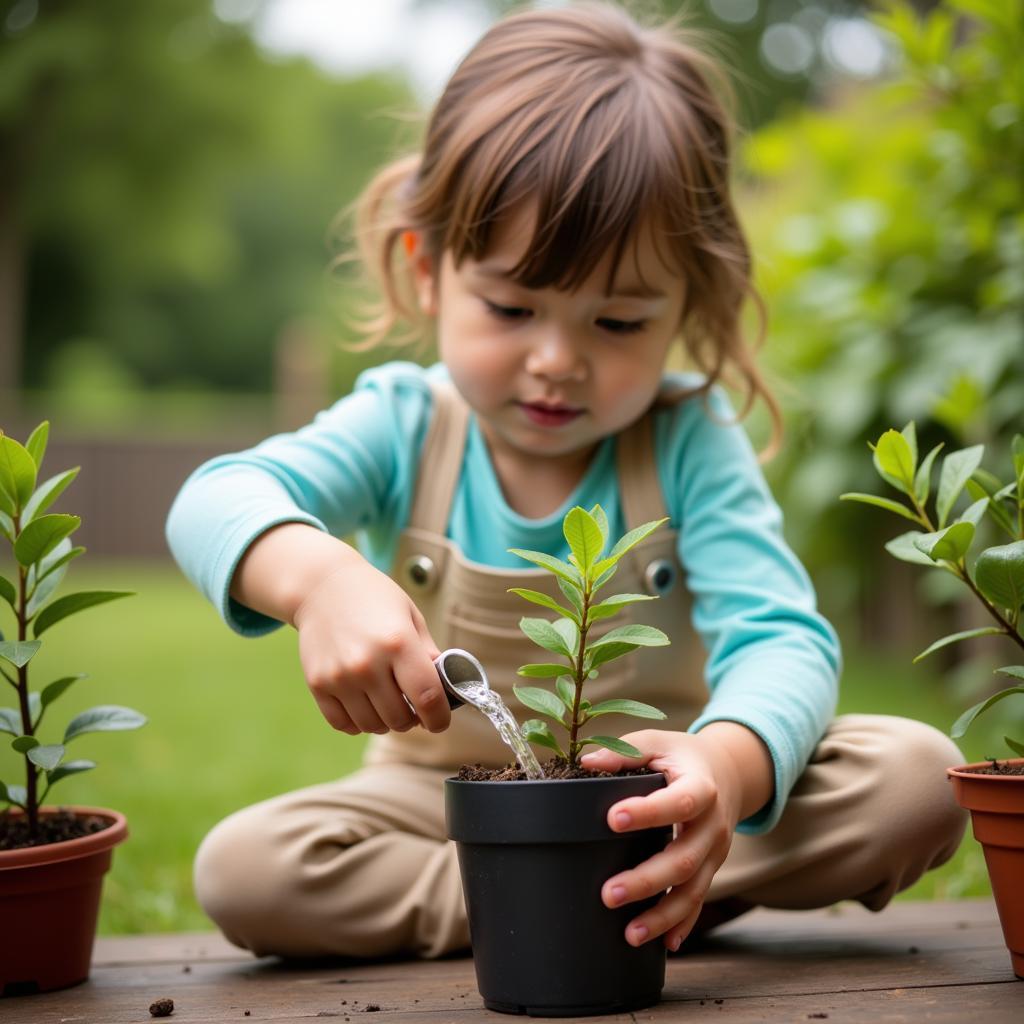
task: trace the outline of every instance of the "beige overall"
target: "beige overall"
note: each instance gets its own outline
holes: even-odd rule
[[[420,729],[371,737],[364,767],[351,776],[264,801],[229,816],[208,834],[195,857],[195,888],[201,904],[230,940],[256,953],[292,956],[413,954],[430,958],[468,946],[468,929],[454,844],[445,839],[443,781],[463,763],[504,764],[511,758],[492,726],[473,708],[461,708],[445,733],[431,734]],[[849,714],[833,721],[790,795],[782,819],[770,833],[754,836],[738,834],[708,893],[709,902],[736,897],[747,903],[793,909],[821,907],[849,897],[874,910],[955,852],[966,822],[949,791],[943,769],[964,759],[953,743],[935,729],[909,719]],[[518,630],[519,617],[541,612],[506,589],[519,585],[563,597],[542,569],[504,570],[469,562],[445,535],[451,502],[462,469],[468,410],[449,387],[439,386],[408,527],[401,536],[393,574],[422,611],[438,645],[468,649],[484,662],[491,682],[521,720],[524,711],[510,692],[518,665],[538,659],[538,651]],[[635,606],[643,620],[669,633],[670,647],[645,649],[603,667],[599,678],[588,683],[589,700],[623,695],[656,705],[669,715],[659,728],[685,730],[709,697],[702,673],[704,650],[690,623],[690,599],[676,554],[676,533],[663,527],[624,557],[608,592],[655,593],[660,599]],[[616,458],[627,529],[666,515],[653,453],[650,415],[618,438]],[[602,720],[602,733],[618,735],[654,724],[611,714]],[[623,615],[599,623],[602,632],[629,620]]]

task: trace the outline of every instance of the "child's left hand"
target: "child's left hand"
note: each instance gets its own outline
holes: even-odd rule
[[[676,835],[662,851],[636,867],[608,879],[602,887],[602,901],[613,908],[672,888],[658,903],[631,921],[626,930],[626,940],[634,947],[662,935],[665,946],[674,952],[695,924],[711,881],[728,854],[736,824],[745,816],[757,810],[771,797],[772,771],[769,753],[755,734],[734,722],[713,722],[696,734],[645,729],[621,737],[643,752],[643,758],[628,758],[605,749],[595,749],[581,758],[585,768],[615,772],[621,768],[645,765],[666,775],[667,786],[644,797],[629,798],[613,805],[608,812],[608,827],[617,832],[667,825],[677,825]],[[750,754],[749,744],[756,744],[754,758],[741,755]]]

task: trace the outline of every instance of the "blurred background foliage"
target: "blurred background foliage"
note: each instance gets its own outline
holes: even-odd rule
[[[332,269],[332,258],[350,242],[336,216],[390,155],[414,145],[433,95],[402,64],[331,70],[268,39],[270,16],[287,5],[313,12],[319,0],[0,0],[0,426],[21,439],[44,416],[54,422],[52,446],[71,437],[65,461],[85,466],[67,501],[90,528],[106,522],[108,539],[86,538],[92,549],[121,561],[93,561],[86,582],[140,590],[118,615],[95,614],[71,640],[67,670],[95,672],[104,700],[120,700],[149,714],[150,726],[110,752],[110,765],[68,784],[62,798],[126,809],[137,839],[118,854],[104,910],[106,931],[202,926],[189,886],[190,853],[211,823],[243,803],[351,769],[360,744],[326,730],[302,684],[290,630],[254,645],[231,635],[166,561],[161,526],[170,497],[205,445],[208,455],[292,425],[348,389],[361,368],[395,353],[353,354],[347,319],[364,296],[351,269]],[[646,15],[685,9],[692,24],[709,29],[737,79],[740,129],[735,188],[770,316],[763,360],[784,407],[788,433],[781,453],[765,468],[786,515],[788,538],[812,571],[824,609],[843,634],[847,660],[842,709],[913,715],[945,728],[989,680],[985,666],[967,661],[910,667],[909,657],[972,613],[944,587],[945,578],[892,560],[881,547],[898,530],[883,513],[837,501],[840,491],[878,490],[866,443],[914,418],[923,450],[984,442],[989,469],[1006,473],[1008,440],[1024,421],[1024,0],[632,0],[628,6]],[[416,33],[415,12],[472,14],[483,25],[513,5],[503,0],[378,0],[396,14],[392,36]],[[967,841],[958,859],[914,888],[918,895],[958,896],[986,891],[980,853]],[[1020,726],[995,713],[963,746],[969,758],[1002,749],[1001,734]],[[139,521],[160,561],[132,564],[119,549]],[[146,477],[121,482],[128,451]],[[965,644],[949,657],[999,658]],[[756,442],[768,438],[763,413],[749,422]],[[108,462],[85,465],[101,444]]]

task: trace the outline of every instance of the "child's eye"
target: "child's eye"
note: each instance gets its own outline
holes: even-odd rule
[[[524,319],[530,315],[530,310],[520,307],[504,307],[491,302],[485,299],[484,302],[486,307],[491,314],[503,319],[512,319],[517,320]]]
[[[599,325],[612,332],[622,334],[633,333],[641,331],[646,327],[647,320],[631,321],[623,321],[604,318],[597,321]]]

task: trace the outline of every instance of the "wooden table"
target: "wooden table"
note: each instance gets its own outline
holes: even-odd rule
[[[663,1003],[648,1010],[606,1018],[610,1022],[715,1022],[723,1024],[828,1020],[831,1024],[897,1022],[961,1024],[1024,1024],[1024,983],[1014,979],[991,900],[942,903],[897,902],[878,915],[853,904],[811,912],[756,911],[722,927],[700,949],[669,960]],[[510,1021],[514,1018],[484,1010],[476,989],[472,961],[468,956],[437,961],[296,964],[251,957],[212,933],[107,938],[97,940],[92,977],[86,984],[61,992],[0,1000],[0,1022],[6,1024],[116,1024],[152,1021],[148,1008],[160,996],[174,999],[172,1022],[315,1022],[321,1019],[361,1023],[369,1013],[374,1023],[430,1024]]]

